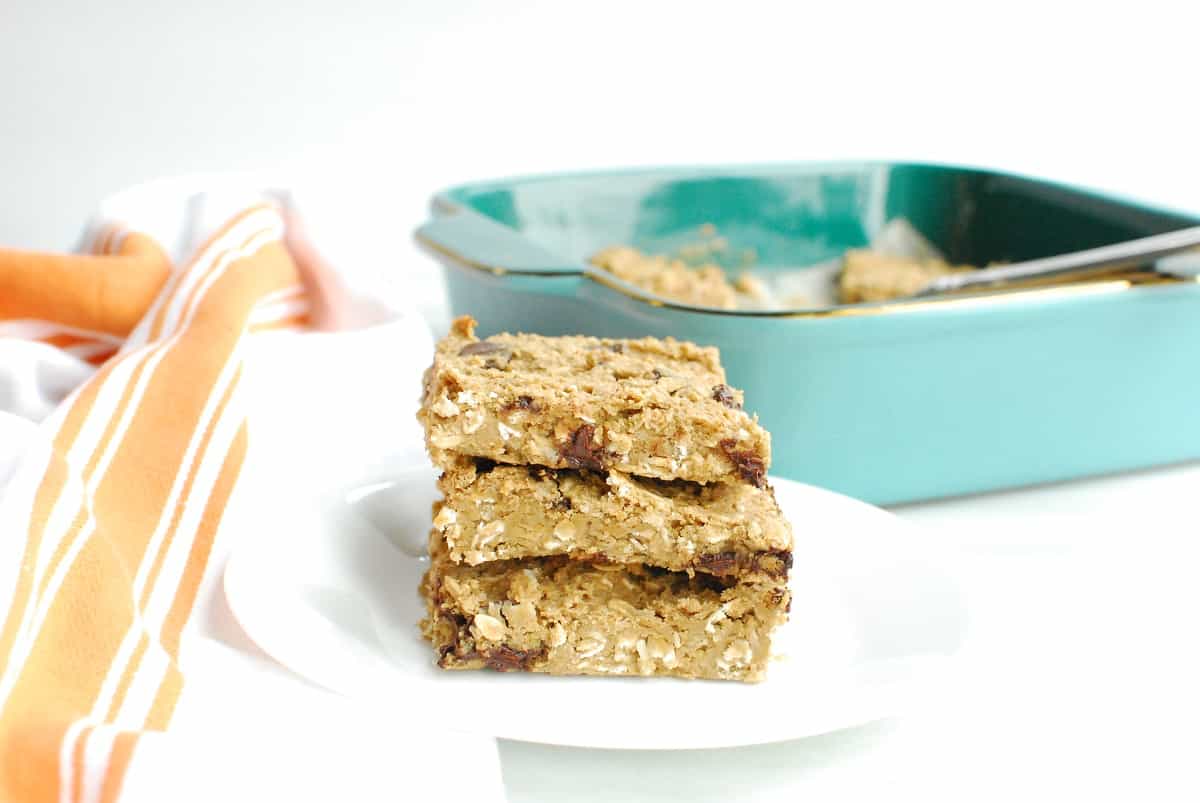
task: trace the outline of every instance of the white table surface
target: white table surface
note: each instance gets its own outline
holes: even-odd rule
[[[894,511],[914,524],[965,588],[972,618],[966,644],[946,685],[906,716],[799,741],[724,750],[667,752],[601,751],[500,741],[500,767],[510,803],[556,803],[560,801],[751,801],[915,799],[933,801],[1117,799],[1167,801],[1200,799],[1195,763],[1195,720],[1200,708],[1196,615],[1200,610],[1195,513],[1200,463],[902,507]],[[339,766],[358,779],[357,800],[389,800],[394,789],[377,772],[388,767],[357,746],[352,734],[372,745],[396,742],[392,721],[307,685],[262,654],[234,623],[215,588],[201,629],[218,643],[206,647],[196,666],[217,695],[199,695],[178,715],[175,729],[195,737],[225,717],[222,710],[262,710],[264,699],[278,698],[280,710],[320,711],[345,733],[323,753],[336,789]],[[410,778],[410,793],[442,794],[445,773]],[[650,728],[669,711],[630,709],[630,728]],[[720,727],[721,711],[713,711],[713,727]],[[229,689],[244,689],[242,703]]]
[[[1194,720],[1200,709],[1196,615],[1200,610],[1195,509],[1200,487],[1200,464],[1191,464],[899,507],[893,511],[911,522],[967,592],[971,621],[965,646],[950,680],[925,705],[900,718],[806,740],[728,750],[672,752],[601,751],[500,742],[501,768],[511,803],[577,801],[764,801],[917,798],[927,801],[1081,799],[1117,792],[1126,799],[1196,800]],[[281,675],[231,623],[217,619],[211,633],[262,664],[261,672]],[[650,728],[670,711],[629,710],[630,728]],[[445,329],[445,310],[433,309],[434,329]],[[720,727],[721,711],[713,711],[713,727]],[[697,707],[706,704],[698,686]]]
[[[1115,795],[1115,799],[1194,800],[1200,791],[1195,771],[1198,662],[1195,619],[1199,610],[1195,504],[1200,486],[1200,465],[1192,465],[898,508],[897,513],[921,526],[940,547],[969,590],[973,620],[958,675],[926,709],[897,719],[807,740],[730,750],[671,753],[602,752],[501,742],[503,770],[512,803],[563,800],[777,801],[798,800],[1081,800]],[[666,712],[630,711],[631,727],[649,727]]]

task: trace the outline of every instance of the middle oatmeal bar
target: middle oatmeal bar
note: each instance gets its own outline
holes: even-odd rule
[[[633,477],[614,470],[607,473],[506,465],[460,457],[440,476],[439,487],[446,498],[435,505],[434,526],[445,539],[452,561],[473,565],[501,559],[564,555],[578,559],[626,564],[641,563],[677,571],[768,580],[786,579],[791,562],[792,532],[769,487],[759,489],[744,483],[700,484]]]
[[[425,375],[420,416],[434,463],[445,469],[459,454],[485,458],[502,463],[593,470],[615,469],[630,474],[703,483],[741,481],[763,487],[770,460],[770,437],[742,407],[742,393],[728,386],[715,349],[670,339],[612,340],[578,336],[558,337],[501,334],[479,341],[475,336],[472,318],[457,318],[448,337],[439,342],[433,363]]]

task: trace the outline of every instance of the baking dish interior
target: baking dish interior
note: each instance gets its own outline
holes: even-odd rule
[[[837,257],[848,248],[865,246],[890,219],[905,218],[954,263],[979,265],[1030,259],[1168,231],[1196,223],[1194,218],[1051,182],[983,170],[921,164],[839,163],[795,166],[650,170],[554,176],[475,184],[452,189],[440,197],[452,207],[478,214],[515,232],[528,243],[575,266],[606,245],[629,244],[651,253],[672,253],[696,242],[709,225],[729,246],[707,255],[731,272],[751,264],[759,271],[813,265]]]

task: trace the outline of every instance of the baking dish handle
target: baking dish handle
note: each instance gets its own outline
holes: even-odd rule
[[[575,264],[532,243],[512,229],[470,210],[459,208],[450,213],[434,217],[416,230],[415,237],[418,243],[438,255],[472,267],[503,273],[542,275],[583,275],[583,266]]]

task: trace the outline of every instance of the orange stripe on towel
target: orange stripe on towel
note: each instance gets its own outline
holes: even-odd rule
[[[277,209],[259,205],[235,217],[200,250],[194,259],[168,279],[164,253],[146,236],[114,227],[100,233],[92,248],[109,256],[65,257],[0,252],[0,266],[25,265],[15,273],[0,269],[0,320],[40,320],[107,334],[136,334],[47,422],[54,450],[33,496],[22,563],[10,609],[0,633],[0,799],[28,801],[89,800],[116,800],[141,734],[167,728],[184,683],[177,657],[199,590],[208,572],[218,527],[245,458],[247,437],[239,390],[242,340],[253,330],[299,325],[307,314],[296,291],[298,272],[282,242],[283,224]],[[62,331],[43,341],[64,348],[108,342]],[[48,301],[55,294],[101,294],[91,305],[78,298],[56,310]],[[89,270],[96,274],[128,273],[135,276],[125,283],[82,278]],[[48,272],[42,285],[32,281],[34,267]],[[19,298],[5,296],[5,287],[19,291]],[[101,358],[100,346],[87,359]]]

